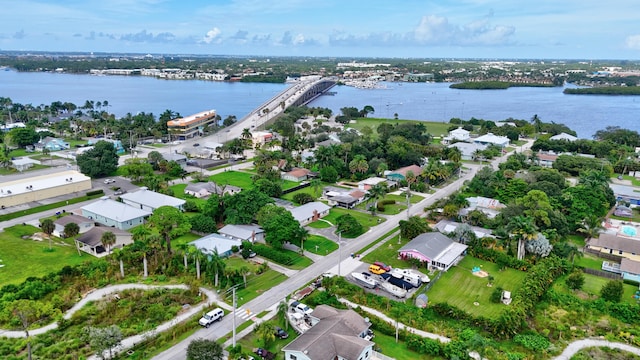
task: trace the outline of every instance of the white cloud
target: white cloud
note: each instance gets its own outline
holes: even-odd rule
[[[202,40],[202,42],[209,44],[214,41],[219,43],[220,41],[221,30],[216,27],[214,27],[206,33],[206,34]]]
[[[483,45],[505,45],[511,42],[511,37],[515,32],[515,27],[511,26],[495,25],[490,24],[489,19],[491,15],[464,25],[459,25],[451,24],[447,18],[433,15],[423,16],[417,27],[413,31],[414,39],[421,44],[438,45],[470,46]]]
[[[632,35],[627,37],[625,43],[626,47],[630,49],[636,50],[640,50],[640,34],[638,35]]]

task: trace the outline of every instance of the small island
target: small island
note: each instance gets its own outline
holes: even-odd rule
[[[493,81],[468,81],[464,82],[452,84],[448,87],[455,89],[462,89],[485,90],[507,89],[511,87],[551,87],[558,86],[553,83],[529,82],[523,82]]]
[[[598,87],[576,88],[568,88],[563,91],[564,94],[601,95],[640,95],[640,86],[605,86],[603,87]]]

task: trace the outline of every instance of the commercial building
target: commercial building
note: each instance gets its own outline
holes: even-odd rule
[[[172,140],[184,140],[195,137],[197,135],[201,134],[206,126],[215,122],[217,114],[215,110],[210,110],[202,112],[190,116],[174,119],[167,122],[167,126],[172,137]]]
[[[71,170],[57,173],[38,176],[12,181],[7,181],[0,184],[0,206],[7,207],[25,204],[30,202],[43,200],[58,196],[66,195],[78,192],[90,190],[92,186],[90,178],[79,172]]]
[[[149,190],[145,187],[141,187],[138,191],[121,195],[120,197],[124,203],[132,207],[151,212],[162,206],[171,206],[181,210],[186,202],[185,200],[166,195]]]

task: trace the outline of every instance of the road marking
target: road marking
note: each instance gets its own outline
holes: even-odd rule
[[[244,309],[243,307],[239,307],[241,308],[236,309],[235,314],[237,316],[244,320],[248,320],[250,318],[254,317],[254,314],[248,309]]]

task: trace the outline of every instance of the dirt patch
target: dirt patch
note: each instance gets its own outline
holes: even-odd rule
[[[483,278],[490,276],[488,275],[490,274],[483,270],[478,271],[474,272],[473,271],[473,275]]]

